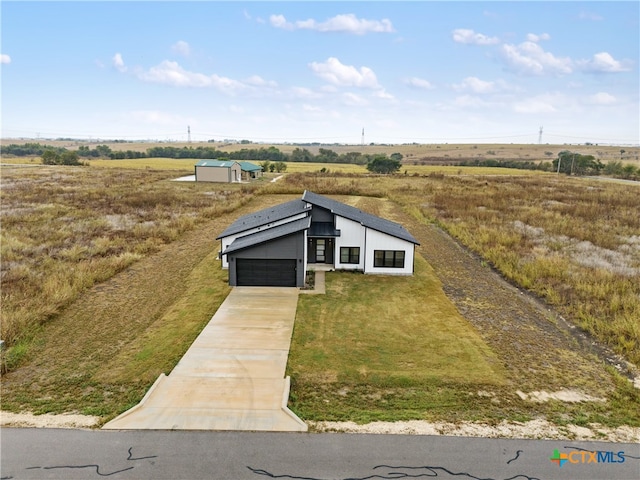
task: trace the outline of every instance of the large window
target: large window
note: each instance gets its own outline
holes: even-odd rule
[[[393,268],[404,268],[405,256],[405,251],[381,250],[374,250],[374,267]]]
[[[360,248],[358,247],[340,247],[340,262],[343,264],[359,264]]]

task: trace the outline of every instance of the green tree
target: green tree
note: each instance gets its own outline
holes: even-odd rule
[[[390,158],[385,155],[374,155],[370,160],[367,165],[367,170],[376,173],[388,174],[398,172],[401,166],[400,161]]]
[[[290,161],[295,162],[312,162],[314,158],[313,154],[305,148],[306,149],[301,149],[296,147],[290,155],[289,157]]]
[[[561,172],[570,175],[598,175],[604,167],[604,165],[592,155],[585,155],[565,150],[558,153],[558,158],[554,160],[553,164],[555,172]]]
[[[337,163],[338,159],[338,155],[335,151],[328,149],[320,148],[319,153],[316,157],[316,162],[329,163]]]
[[[60,155],[60,164],[65,165],[80,165],[78,153],[75,151],[66,151]]]
[[[109,158],[112,152],[111,148],[107,145],[97,145],[95,149],[100,157],[102,157]]]
[[[286,163],[282,162],[283,161],[279,161],[274,164],[276,172],[280,173],[286,171],[287,167]]]
[[[60,155],[58,153],[51,149],[46,149],[42,154],[42,163],[48,165],[55,165],[59,164],[59,159]]]

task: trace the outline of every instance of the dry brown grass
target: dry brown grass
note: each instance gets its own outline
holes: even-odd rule
[[[640,186],[618,184],[552,175],[497,177],[447,175],[378,177],[360,178],[352,175],[325,177],[298,174],[286,177],[284,182],[273,188],[290,193],[308,188],[323,194],[386,196],[403,205],[415,218],[436,222],[462,243],[480,255],[512,282],[542,297],[569,319],[634,363],[640,366],[640,216],[637,211]]]
[[[2,169],[2,242],[1,246],[2,266],[1,280],[2,296],[2,338],[10,346],[31,335],[41,325],[68,305],[84,290],[113,276],[141,258],[156,252],[202,222],[238,207],[252,196],[251,187],[236,185],[176,183],[167,181],[176,174],[157,171],[43,167],[37,168]]]
[[[156,374],[170,369],[227,288],[224,273],[210,268],[215,235],[238,215],[297,197],[307,188],[322,194],[365,195],[358,205],[404,224],[408,216],[398,214],[397,203],[413,218],[412,232],[434,219],[514,280],[543,296],[575,323],[580,323],[629,358],[638,359],[638,250],[637,187],[552,176],[480,177],[441,174],[385,176],[291,174],[274,184],[258,183],[247,185],[174,183],[175,171],[42,167],[2,170],[2,265],[3,339],[11,339],[11,362],[21,367],[3,377],[3,405],[13,410],[58,411],[82,410],[86,413],[110,416],[138,401]],[[532,386],[541,380],[523,356],[511,351],[510,375],[516,382],[525,373]],[[508,407],[494,407],[488,399],[478,411],[482,415],[519,415],[521,401],[514,397]],[[466,397],[459,410],[443,405],[442,415],[465,415],[469,405],[479,403],[476,397]],[[634,397],[620,386],[620,412],[635,408]],[[455,384],[448,390],[452,405],[469,392],[466,386]],[[549,366],[546,377],[578,365],[569,355],[562,370]],[[489,345],[501,358],[508,347],[498,343]],[[160,358],[158,351],[170,351],[170,358]],[[537,339],[536,348],[545,348],[545,341]],[[434,398],[442,398],[441,390],[433,390]],[[581,381],[587,369],[580,363]],[[409,405],[415,400],[410,395],[403,400]],[[637,407],[628,418],[637,418]],[[428,240],[419,248],[429,250]],[[382,203],[381,196],[395,201]],[[172,345],[180,333],[179,345]]]

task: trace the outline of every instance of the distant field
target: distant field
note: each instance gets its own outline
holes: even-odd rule
[[[467,175],[548,175],[549,173],[538,171],[523,170],[492,167],[463,167],[447,165],[403,165],[399,173],[410,175],[422,175],[439,174],[454,175],[458,174]],[[335,172],[344,173],[366,173],[368,172],[365,166],[346,164],[305,163],[287,162],[287,172],[293,173],[319,172],[324,168],[327,173]]]
[[[194,167],[198,160],[196,159],[182,159],[160,158],[145,158],[141,159],[131,159],[115,160],[97,159],[88,161],[91,167],[106,168],[126,168],[166,170],[188,170],[194,173]]]
[[[434,174],[457,175],[550,175],[546,172],[490,167],[462,167],[450,165],[408,165],[403,165],[399,173],[409,175],[427,175]],[[101,168],[146,169],[161,170],[173,170],[193,173],[194,167],[198,160],[192,159],[148,158],[138,159],[110,160],[102,159],[88,160],[90,167]],[[319,172],[324,168],[325,173],[346,173],[363,174],[368,173],[365,166],[350,164],[333,164],[306,162],[285,162],[287,166],[286,173],[296,173]],[[17,157],[5,161],[9,163],[38,165],[40,162],[39,158],[29,157]],[[271,179],[279,175],[278,173],[267,173],[264,178]],[[262,162],[252,162],[258,164]]]
[[[19,143],[30,141],[73,149],[83,145],[93,148],[97,145],[106,144],[114,151],[130,150],[143,152],[150,148],[158,146],[181,148],[214,147],[223,151],[231,152],[247,149],[267,148],[273,146],[285,153],[290,153],[296,148],[305,148],[316,155],[321,147],[330,149],[340,154],[350,152],[360,152],[364,154],[380,153],[384,154],[401,153],[404,157],[404,162],[410,164],[415,162],[446,163],[472,159],[487,159],[533,161],[552,161],[560,151],[566,150],[587,155],[593,155],[604,163],[615,160],[640,165],[640,147],[634,146],[587,145],[581,144],[570,145],[536,144],[447,144],[349,145],[325,145],[307,146],[287,144],[245,144],[217,142],[213,143],[205,142],[99,142],[10,139],[2,139],[2,144]]]

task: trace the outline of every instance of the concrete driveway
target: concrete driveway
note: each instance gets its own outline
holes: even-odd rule
[[[289,378],[284,377],[294,322],[299,290],[295,288],[235,287],[168,377],[162,374],[139,404],[106,424],[103,429],[233,430],[270,431],[307,431],[307,426],[286,407],[289,394]]]

